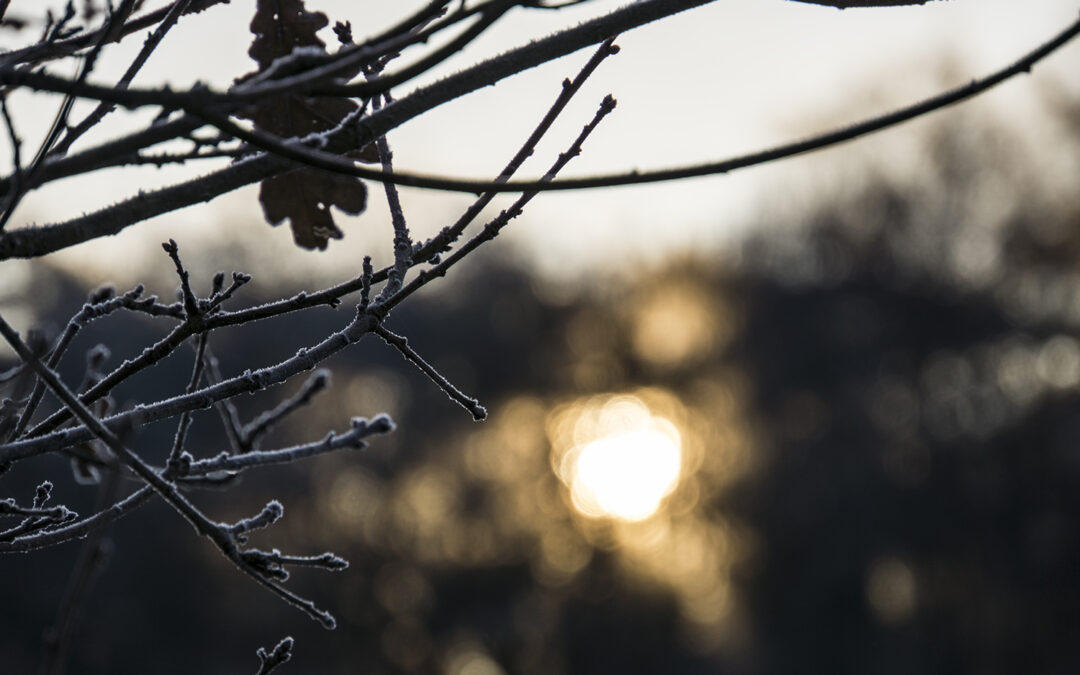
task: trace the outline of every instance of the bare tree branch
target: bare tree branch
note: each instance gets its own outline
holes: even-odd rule
[[[534,59],[546,57],[553,48],[558,52],[619,21],[606,21],[610,15],[511,52],[418,91],[366,118],[362,131],[341,130],[342,137],[327,137],[326,149],[318,150],[275,139],[262,132],[244,130],[222,118],[217,118],[218,125],[248,141],[303,164],[347,175],[409,186],[469,192],[578,189],[648,183],[719,174],[825,148],[896,125],[975,96],[1016,75],[1029,72],[1032,67],[1080,33],[1080,20],[1074,22],[1051,40],[991,75],[896,111],[807,139],[736,157],[692,166],[552,181],[507,181],[502,183],[403,173],[386,174],[340,158],[337,153],[360,147],[425,110],[513,73],[500,60],[508,63],[523,59],[531,65]],[[95,213],[55,225],[0,234],[0,258],[39,256],[102,235],[115,234],[135,222],[221,194],[287,169],[291,165],[287,160],[263,156],[184,184],[144,194]],[[619,18],[626,22],[651,20],[652,15]]]

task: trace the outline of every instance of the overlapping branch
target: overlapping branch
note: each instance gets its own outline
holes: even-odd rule
[[[43,339],[32,347],[0,316],[0,331],[23,361],[10,377],[37,377],[32,387],[0,406],[0,468],[46,453],[66,453],[82,465],[109,468],[108,477],[134,480],[138,486],[130,495],[102,487],[99,508],[83,518],[63,506],[45,507],[53,487],[43,482],[30,504],[0,499],[0,516],[22,519],[0,533],[0,552],[30,551],[95,534],[156,496],[166,502],[248,577],[330,628],[334,617],[284,586],[290,566],[342,569],[347,563],[334,554],[298,555],[248,548],[248,533],[275,524],[284,508],[274,499],[255,514],[232,523],[215,522],[188,498],[187,491],[202,484],[228,485],[234,476],[251,469],[365,447],[372,437],[394,429],[389,416],[354,417],[346,430],[299,444],[267,450],[259,447],[272,428],[330,386],[325,361],[374,332],[477,420],[488,415],[480,400],[464,393],[389,325],[392,310],[497,236],[540,191],[643,183],[721,173],[823,148],[881,130],[974,96],[1032,67],[1080,33],[1080,19],[1014,63],[986,77],[899,110],[810,138],[734,158],[692,166],[571,179],[556,179],[616,103],[609,95],[570,145],[537,181],[513,179],[567,104],[604,59],[617,52],[614,35],[712,0],[642,0],[510,51],[399,97],[390,91],[443,62],[517,8],[552,10],[582,2],[490,0],[474,3],[429,2],[381,34],[354,45],[347,23],[334,27],[342,47],[333,53],[307,48],[259,61],[265,67],[222,92],[199,86],[184,91],[129,86],[142,65],[183,15],[216,6],[222,0],[175,0],[159,10],[132,18],[136,3],[126,0],[96,30],[79,26],[67,15],[39,44],[0,55],[0,87],[60,93],[66,101],[34,160],[24,167],[16,124],[3,100],[0,108],[14,160],[10,175],[0,180],[0,259],[39,256],[125,229],[150,217],[209,200],[230,190],[292,171],[314,169],[383,182],[392,220],[394,263],[377,271],[365,255],[359,275],[317,292],[302,292],[275,302],[234,310],[224,307],[252,277],[235,272],[229,287],[219,272],[207,297],[197,296],[174,240],[163,245],[179,278],[179,301],[165,305],[139,287],[119,296],[110,290],[95,292],[52,344]],[[490,179],[427,176],[394,170],[388,135],[418,115],[534,66],[598,43],[598,49],[574,79],[565,81],[554,104],[500,174]],[[61,223],[1,231],[23,195],[58,179],[125,165],[190,161],[215,157],[233,160],[228,166],[177,185],[139,193],[114,205]],[[285,359],[223,378],[210,347],[212,332],[325,305],[336,307],[359,290],[355,312],[341,327]],[[102,370],[107,351],[93,348],[84,386],[70,387],[57,372],[80,328],[123,309],[175,323],[161,339],[107,373]],[[472,192],[479,196],[460,217],[426,242],[414,242],[394,185]],[[255,119],[249,109],[284,96],[310,101],[359,98],[317,132],[300,137],[236,119]],[[194,347],[190,375],[171,398],[143,401],[129,410],[112,412],[110,392],[174,354],[186,343]],[[115,106],[158,108],[159,116],[148,126],[78,151],[75,147]],[[115,85],[92,84],[96,56],[112,43],[151,27],[156,28]],[[262,391],[314,370],[298,391],[243,425],[232,398]],[[178,417],[173,439],[159,467],[134,450],[134,430],[150,422]],[[215,453],[188,448],[194,411],[211,407],[220,411],[228,450]],[[466,231],[499,192],[522,193],[512,204],[467,236]],[[270,651],[258,650],[264,674],[290,658],[293,643],[288,637]],[[40,64],[73,56],[84,60],[77,76],[70,80],[45,71]],[[923,4],[927,0],[796,0],[839,7]],[[98,100],[98,106],[79,123],[67,124],[71,100]],[[359,165],[355,153],[370,145],[378,150],[381,169]],[[192,144],[189,150],[157,147],[174,140]],[[46,391],[61,403],[43,412]],[[426,46],[435,35],[444,40],[437,47]]]
[[[247,532],[273,524],[283,513],[280,503],[270,502],[260,513],[232,524],[215,523],[182,494],[199,480],[215,481],[255,467],[292,462],[341,449],[365,447],[368,437],[393,431],[393,422],[384,415],[354,419],[345,433],[329,433],[319,441],[273,450],[257,450],[256,441],[274,424],[303,405],[329,384],[329,373],[320,370],[293,396],[242,426],[234,413],[226,415],[232,450],[202,459],[183,449],[193,410],[227,402],[240,393],[258,391],[311,369],[369,332],[376,332],[405,355],[479,419],[487,413],[477,400],[466,396],[408,346],[405,339],[380,326],[392,308],[433,277],[421,274],[406,284],[406,276],[423,262],[434,262],[437,255],[451,250],[458,237],[495,194],[486,192],[455,222],[431,241],[413,246],[400,207],[395,217],[397,284],[390,284],[392,267],[375,272],[366,258],[362,276],[315,295],[312,303],[305,294],[252,311],[226,312],[221,305],[251,278],[237,273],[227,289],[224,274],[215,275],[209,298],[197,298],[174,240],[163,245],[180,281],[179,302],[164,306],[153,297],[143,298],[141,286],[119,297],[110,289],[97,292],[70,322],[67,329],[45,360],[29,349],[14,330],[0,317],[0,331],[24,361],[62,402],[62,408],[31,429],[24,430],[34,411],[25,408],[11,442],[0,446],[0,463],[8,464],[46,452],[66,451],[88,442],[99,443],[144,485],[134,492],[82,519],[62,507],[45,512],[36,501],[33,507],[21,508],[31,526],[13,530],[0,540],[0,552],[33,550],[84,537],[134,510],[155,495],[166,501],[247,575],[289,603],[332,628],[332,616],[282,586],[292,565],[342,569],[346,563],[332,554],[301,556],[245,548]],[[361,290],[362,301],[353,317],[342,329],[277,364],[220,380],[207,351],[207,337],[213,330],[322,304],[336,304],[344,294]],[[170,333],[151,348],[107,374],[96,374],[79,396],[60,380],[54,369],[76,333],[87,321],[107,316],[121,308],[179,321]],[[152,366],[191,338],[196,338],[193,372],[183,394],[109,416],[88,407],[130,376]],[[181,416],[165,466],[154,468],[129,448],[120,435],[150,421]],[[618,50],[607,40],[574,80],[565,82],[554,105],[496,180],[507,180],[521,165],[576,91],[602,60]],[[492,238],[536,192],[531,192],[436,267],[441,276],[466,253]],[[601,105],[601,112],[547,173],[548,180],[580,151],[582,142],[615,103],[609,98]],[[385,283],[381,295],[371,301],[372,284]],[[379,147],[388,163],[390,149],[384,138]],[[77,426],[59,428],[74,417]]]
[[[277,154],[262,154],[182,184],[142,193],[101,210],[57,224],[0,233],[0,259],[39,256],[98,237],[112,235],[137,222],[203,201],[302,165],[348,171],[353,162],[337,157],[362,147],[421,114],[447,102],[528,69],[605,40],[622,32],[713,0],[644,0],[514,49],[410,93],[379,111],[365,117],[360,125],[339,128],[316,141],[321,148],[317,156],[297,148],[297,142],[285,142],[259,130],[247,130],[228,119],[228,104],[235,103],[205,89],[182,92],[159,90],[118,89],[78,83],[48,75],[0,66],[0,85],[23,86],[49,91],[71,91],[76,95],[125,106],[151,105],[187,113],[166,123],[185,134],[208,122],[250,143],[273,148]],[[116,140],[118,153],[110,147],[98,147],[92,159],[94,166],[110,165],[118,155],[129,156],[155,137],[159,143],[175,137],[152,127]],[[467,191],[482,193],[492,181],[481,181]],[[69,175],[61,160],[50,170]],[[279,93],[264,87],[259,95]],[[371,171],[372,176],[382,176],[382,171]],[[141,145],[133,138],[138,133]],[[312,87],[320,81],[313,77]],[[86,164],[92,158],[80,158]]]

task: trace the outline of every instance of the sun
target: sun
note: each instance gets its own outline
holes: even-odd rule
[[[571,441],[569,449],[562,453],[556,471],[569,489],[573,506],[585,516],[614,518],[626,521],[641,521],[658,512],[664,499],[676,487],[682,467],[681,436],[673,423],[665,418],[655,414],[636,396],[620,395],[602,401],[592,400],[577,408],[572,429],[567,429]]]

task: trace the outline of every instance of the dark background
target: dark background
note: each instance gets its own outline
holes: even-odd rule
[[[479,426],[390,348],[371,337],[329,362],[335,386],[273,434],[264,448],[315,439],[356,415],[392,412],[399,429],[366,449],[248,473],[239,487],[193,496],[212,517],[227,521],[254,514],[271,497],[285,504],[285,520],[252,538],[256,545],[300,554],[332,550],[352,562],[346,572],[298,571],[290,585],[339,617],[339,629],[328,633],[245,578],[158,500],[110,527],[111,554],[90,593],[70,650],[70,673],[255,673],[254,650],[292,634],[298,646],[282,673],[914,673],[1080,673],[1080,345],[1075,338],[1080,312],[1080,202],[1043,200],[1005,137],[958,116],[925,141],[930,180],[904,182],[876,174],[806,210],[802,223],[762,223],[726,265],[688,256],[602,292],[588,289],[566,302],[547,301],[522,267],[479,258],[443,290],[415,298],[394,312],[389,325],[494,414]],[[690,573],[624,545],[638,531],[576,514],[548,463],[547,417],[561,404],[642,387],[677,399],[704,460],[671,497],[664,522],[693,541],[730,547]],[[33,673],[81,544],[0,557],[0,673]],[[340,310],[316,310],[214,335],[212,344],[227,374],[276,361],[344,324],[353,313],[348,301]],[[690,293],[713,320],[709,339],[675,362],[650,359],[633,338],[643,310],[666,289]],[[81,377],[80,351],[105,341],[116,365],[162,334],[165,326],[117,314],[87,329],[63,365],[70,382]],[[57,483],[54,500],[87,514],[95,491],[73,483],[65,460],[39,457],[0,476],[0,495],[27,501],[41,478]],[[116,392],[117,403],[170,396],[187,380],[192,351],[185,348]],[[61,326],[86,296],[80,285],[42,266],[37,282],[57,291],[45,325]],[[188,449],[209,456],[224,448],[216,415],[198,414]],[[132,442],[145,457],[160,461],[175,429],[171,421],[142,429]],[[705,619],[689,611],[698,588],[721,590],[723,610]],[[238,401],[246,420],[285,396],[274,390]],[[580,562],[555,569],[544,547],[554,540]],[[1061,119],[1076,132],[1076,110],[1063,106]],[[978,215],[991,197],[997,205],[992,223]],[[1061,151],[1080,158],[1076,135]],[[246,289],[238,302],[267,300]],[[690,330],[675,316],[669,331]]]

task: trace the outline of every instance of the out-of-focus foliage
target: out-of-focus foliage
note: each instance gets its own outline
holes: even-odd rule
[[[480,427],[374,340],[335,363],[335,397],[306,410],[303,427],[280,432],[299,441],[352,415],[390,412],[400,429],[365,454],[320,457],[305,475],[295,466],[248,476],[247,505],[204,494],[204,504],[240,515],[274,495],[292,505],[282,523],[297,546],[320,550],[330,543],[354,564],[343,578],[298,578],[337,602],[338,632],[296,625],[298,650],[290,667],[303,668],[306,652],[323,654],[311,673],[749,673],[1076,672],[1080,667],[1080,395],[1080,273],[1080,205],[1042,190],[997,131],[956,127],[929,141],[935,160],[918,182],[872,181],[787,227],[763,228],[744,245],[738,266],[722,268],[688,258],[628,285],[549,304],[520,270],[490,264],[449,290],[395,310],[389,324],[406,332],[447,375],[488,402],[492,419]],[[230,579],[226,566],[180,522],[141,530],[154,508],[118,523],[114,536],[125,541],[96,589],[77,650],[83,673],[158,672],[237,672],[239,650],[217,638],[221,623],[253,649],[289,609]],[[39,643],[28,627],[46,625],[66,568],[62,551],[15,561],[27,583],[0,587],[0,663],[31,664]],[[255,331],[239,329],[217,347],[225,369],[236,349],[249,361],[273,361],[296,345],[255,340]],[[341,316],[327,309],[323,324],[278,322],[297,345],[326,332]],[[140,595],[152,586],[159,601],[154,622],[140,615]]]

